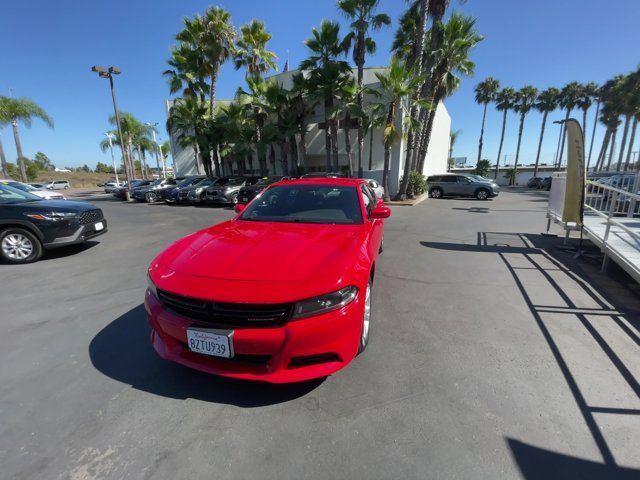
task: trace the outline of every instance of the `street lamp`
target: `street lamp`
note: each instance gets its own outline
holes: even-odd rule
[[[124,139],[121,127],[120,114],[118,109],[114,85],[113,79],[113,75],[117,75],[121,73],[120,69],[113,66],[106,68],[98,66],[94,66],[90,69],[94,72],[97,73],[100,78],[109,78],[110,87],[114,109],[115,117],[118,131],[118,135],[120,139],[120,146],[122,153],[122,157],[126,160],[127,158],[123,144]],[[131,201],[129,191],[131,185],[131,180],[129,173],[129,169],[125,167],[125,173],[129,187],[126,189],[125,194],[126,201]]]
[[[115,135],[111,133],[108,132],[104,134],[107,136],[109,144],[114,171],[116,182],[119,186],[119,180],[113,150],[113,146],[112,139],[115,138]]]
[[[158,124],[157,122],[153,124],[148,122],[144,124],[152,128],[153,141],[155,146],[154,150],[155,154],[157,167],[158,172],[160,170],[159,155],[158,151],[160,150],[160,155],[162,155],[161,148],[157,141],[156,132],[156,127]],[[164,159],[162,156],[163,170],[163,176],[166,180],[166,169]]]

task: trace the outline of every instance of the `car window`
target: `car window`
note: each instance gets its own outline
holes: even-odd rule
[[[0,184],[0,204],[7,204],[42,200],[41,198],[34,195],[26,191],[20,190],[12,187],[5,184]]]
[[[441,177],[439,181],[441,182],[448,183],[456,183],[456,176],[450,175],[446,176]]]
[[[248,180],[243,178],[230,178],[226,185],[231,186],[241,186],[245,184],[246,181],[248,184]]]
[[[358,192],[355,187],[324,185],[282,185],[269,188],[255,201],[249,205],[239,218],[240,220],[253,221],[297,223],[342,224],[361,224],[363,220]]]
[[[454,178],[456,178],[458,183],[464,183],[462,184],[474,182],[474,180],[468,177],[464,176],[457,176]]]

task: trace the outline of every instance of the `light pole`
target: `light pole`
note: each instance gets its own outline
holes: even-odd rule
[[[157,169],[159,172],[160,168],[160,161],[158,151],[160,147],[157,140],[156,133],[156,127],[158,124],[157,122],[153,124],[147,122],[146,125],[152,128],[153,141],[155,146],[154,150],[156,159]],[[163,176],[166,180],[166,170],[164,166],[164,160],[163,162]]]
[[[116,182],[119,187],[119,180],[116,165],[115,159],[113,151],[113,147],[112,140],[115,136],[114,134],[108,132],[104,134],[107,136],[109,144],[114,171]]]
[[[120,145],[122,153],[122,156],[126,163],[127,156],[123,145],[124,139],[122,132],[120,118],[120,114],[118,109],[114,85],[113,79],[113,75],[117,75],[122,72],[119,68],[112,66],[108,68],[97,66],[93,66],[91,70],[97,73],[100,78],[109,78],[110,87],[114,109],[115,117],[118,131],[118,135],[120,139]],[[125,195],[126,201],[130,201],[130,194],[129,190],[131,186],[131,179],[129,173],[129,169],[125,166],[125,173],[127,180],[128,187],[125,191]]]

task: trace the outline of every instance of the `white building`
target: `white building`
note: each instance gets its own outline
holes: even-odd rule
[[[451,119],[444,105],[440,103],[437,108],[429,147],[423,173],[428,175],[446,172],[449,149],[449,138]],[[326,170],[325,130],[318,128],[324,121],[323,105],[319,104],[315,109],[309,121],[309,130],[306,137],[307,143],[307,155],[306,160],[307,170],[311,172],[321,172]],[[365,137],[363,156],[362,160],[365,178],[374,178],[381,182],[384,158],[384,148],[382,138],[382,127],[373,130]],[[403,170],[406,151],[406,138],[403,138],[394,145],[391,152],[389,186],[390,194],[394,195],[398,190]],[[182,149],[174,136],[170,136],[176,175],[193,175],[197,173],[194,154],[192,148]],[[379,83],[375,72],[385,72],[385,68],[365,68],[364,73],[363,84],[373,88]],[[348,166],[348,159],[345,148],[345,137],[343,129],[338,131],[338,141],[339,163],[342,167]],[[357,129],[351,129],[350,134],[352,163],[350,171],[357,172]],[[290,71],[269,77],[276,80],[285,88],[292,88],[292,75],[298,71]],[[279,161],[274,165],[267,162],[271,174],[282,174]],[[254,170],[259,165],[255,153],[253,162]],[[171,102],[167,100],[166,106],[168,114]],[[399,113],[398,118],[399,125],[403,117]],[[280,157],[276,146],[276,158]],[[365,101],[370,100],[365,95]]]

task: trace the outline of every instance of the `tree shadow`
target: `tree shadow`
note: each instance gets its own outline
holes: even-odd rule
[[[205,401],[233,405],[245,408],[260,407],[290,401],[305,395],[315,389],[325,380],[324,378],[306,382],[279,385],[223,378],[195,370],[161,359],[152,348],[150,341],[150,327],[146,318],[146,312],[143,305],[138,305],[110,323],[93,338],[89,346],[89,355],[92,363],[96,369],[108,377],[129,385],[136,389],[157,395],[177,399],[192,398]]]

